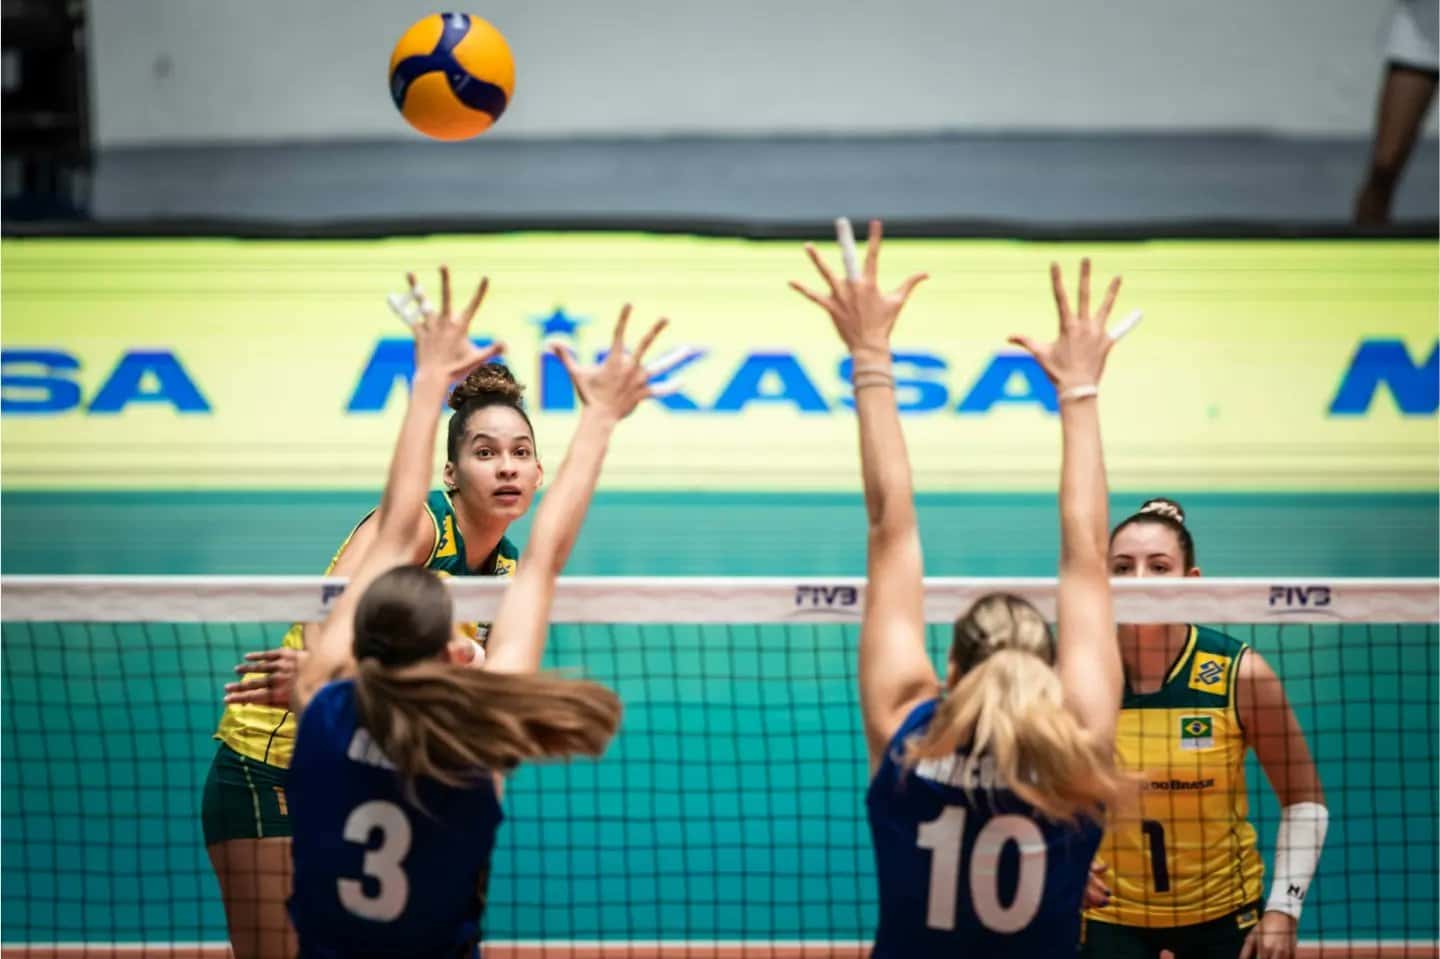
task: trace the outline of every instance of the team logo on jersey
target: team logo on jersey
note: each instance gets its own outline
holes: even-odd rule
[[[1214,743],[1213,717],[1207,716],[1181,716],[1180,721],[1180,748],[1187,750],[1200,750],[1212,748]]]
[[[1225,695],[1228,685],[1228,676],[1232,661],[1228,656],[1197,651],[1194,658],[1188,684],[1191,689],[1218,695]]]
[[[497,556],[494,569],[494,575],[504,577],[513,576],[517,568],[517,561],[513,558],[502,556]]]
[[[453,515],[446,513],[440,529],[439,536],[434,555],[435,559],[450,557],[457,555],[457,549]]]

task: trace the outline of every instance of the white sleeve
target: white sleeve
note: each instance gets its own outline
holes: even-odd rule
[[[1265,911],[1278,911],[1299,920],[1304,898],[1316,871],[1328,826],[1328,809],[1319,803],[1301,802],[1284,807],[1277,835],[1272,885]]]

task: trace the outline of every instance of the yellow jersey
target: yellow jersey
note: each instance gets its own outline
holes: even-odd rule
[[[226,707],[214,737],[235,751],[251,759],[287,769],[291,761],[296,725],[294,714],[283,708],[253,704],[234,704]],[[513,544],[504,536],[478,570],[466,566],[466,550],[448,494],[443,491],[432,491],[426,501],[427,513],[434,529],[434,539],[425,566],[442,574],[512,576],[517,568],[518,552]],[[280,642],[284,648],[303,649],[303,624],[295,623],[290,626]],[[359,527],[373,516],[373,510],[351,529],[326,568],[326,574],[332,572],[339,558]]]
[[[1191,626],[1185,645],[1160,690],[1142,695],[1126,689],[1117,727],[1117,749],[1126,769],[1143,775],[1139,810],[1123,810],[1110,822],[1097,855],[1107,863],[1112,896],[1108,906],[1087,911],[1087,919],[1139,927],[1172,927],[1212,921],[1260,900],[1264,868],[1257,851],[1255,830],[1249,821],[1244,765],[1247,745],[1235,698],[1238,669],[1249,646],[1218,631]]]

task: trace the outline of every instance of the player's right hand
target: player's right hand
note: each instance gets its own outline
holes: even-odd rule
[[[245,662],[234,667],[234,671],[242,676],[241,680],[226,684],[224,700],[226,704],[256,704],[288,709],[293,681],[307,655],[305,650],[282,647],[274,649],[245,654]]]
[[[1072,307],[1067,296],[1059,263],[1051,263],[1051,282],[1059,319],[1059,336],[1054,342],[1042,344],[1024,336],[1010,336],[1008,341],[1032,354],[1060,393],[1078,387],[1098,385],[1109,352],[1115,342],[1106,329],[1106,323],[1121,285],[1121,277],[1113,278],[1098,309],[1092,312],[1090,306],[1090,260],[1086,258],[1081,261],[1077,303]]]

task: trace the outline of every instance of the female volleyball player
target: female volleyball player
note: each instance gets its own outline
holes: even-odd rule
[[[294,623],[277,649],[248,654],[236,671],[249,674],[226,687],[226,709],[214,737],[220,741],[203,791],[202,818],[207,849],[221,887],[235,959],[253,959],[295,952],[285,906],[289,891],[291,826],[285,789],[296,727],[288,699],[295,668],[313,628]],[[505,534],[509,525],[527,512],[543,476],[532,427],[521,400],[523,388],[503,365],[483,364],[451,392],[444,489],[431,492],[408,533],[407,560],[452,575],[513,575],[519,554]],[[328,575],[350,576],[375,539],[378,527],[372,511],[354,527],[325,571]],[[483,640],[483,626],[474,633]]]
[[[891,368],[890,329],[921,275],[912,276],[892,295],[876,285],[881,225],[872,221],[864,272],[837,280],[811,247],[806,249],[830,289],[825,295],[791,284],[827,311],[854,360],[853,384],[859,419],[862,473],[868,516],[868,579],[860,642],[860,698],[872,777],[867,802],[879,878],[880,916],[873,954],[876,958],[938,956],[1063,956],[1077,949],[1083,892],[1100,835],[1099,818],[1122,784],[1111,759],[1122,678],[1105,563],[1107,491],[1095,394],[1112,341],[1103,327],[1119,287],[1117,277],[1097,310],[1090,308],[1089,262],[1082,262],[1076,309],[1070,307],[1057,265],[1050,271],[1061,323],[1058,340],[1048,345],[1013,339],[1035,356],[1058,389],[1062,432],[1061,541],[1058,643],[1035,607],[1013,595],[982,596],[955,624],[946,680],[942,685],[926,652],[921,547]]]
[[[1296,952],[1296,928],[1304,897],[1316,870],[1328,822],[1323,793],[1310,751],[1275,672],[1243,642],[1216,631],[1188,624],[1121,625],[1119,633],[1126,683],[1116,742],[1124,764],[1148,779],[1137,814],[1112,818],[1101,851],[1112,896],[1107,906],[1087,911],[1085,956],[1122,959],[1154,956],[1166,948],[1178,959],[1290,959]],[[1199,577],[1193,540],[1178,502],[1153,498],[1115,528],[1110,539],[1110,571],[1116,577]],[[1256,833],[1248,818],[1244,762],[1247,748],[1253,748],[1282,807],[1269,900],[1261,904],[1263,867],[1256,848]]]
[[[483,671],[460,666],[448,592],[434,574],[413,563],[409,537],[423,509],[438,405],[453,378],[486,359],[467,339],[466,330],[485,286],[458,317],[450,311],[448,281],[442,273],[442,310],[415,323],[417,374],[370,544],[300,667],[291,698],[299,720],[289,791],[293,814],[294,893],[290,905],[302,957],[452,957],[476,954],[481,893],[500,816],[498,777],[529,757],[601,753],[621,718],[619,699],[599,684],[537,674],[556,580],[571,550],[596,484],[612,430],[650,391],[642,356],[664,326],[662,319],[629,355],[623,343],[628,307],[622,313],[605,363],[581,371],[563,348],[558,351],[584,404],[576,434],[551,490],[539,511],[520,567],[500,605]]]

